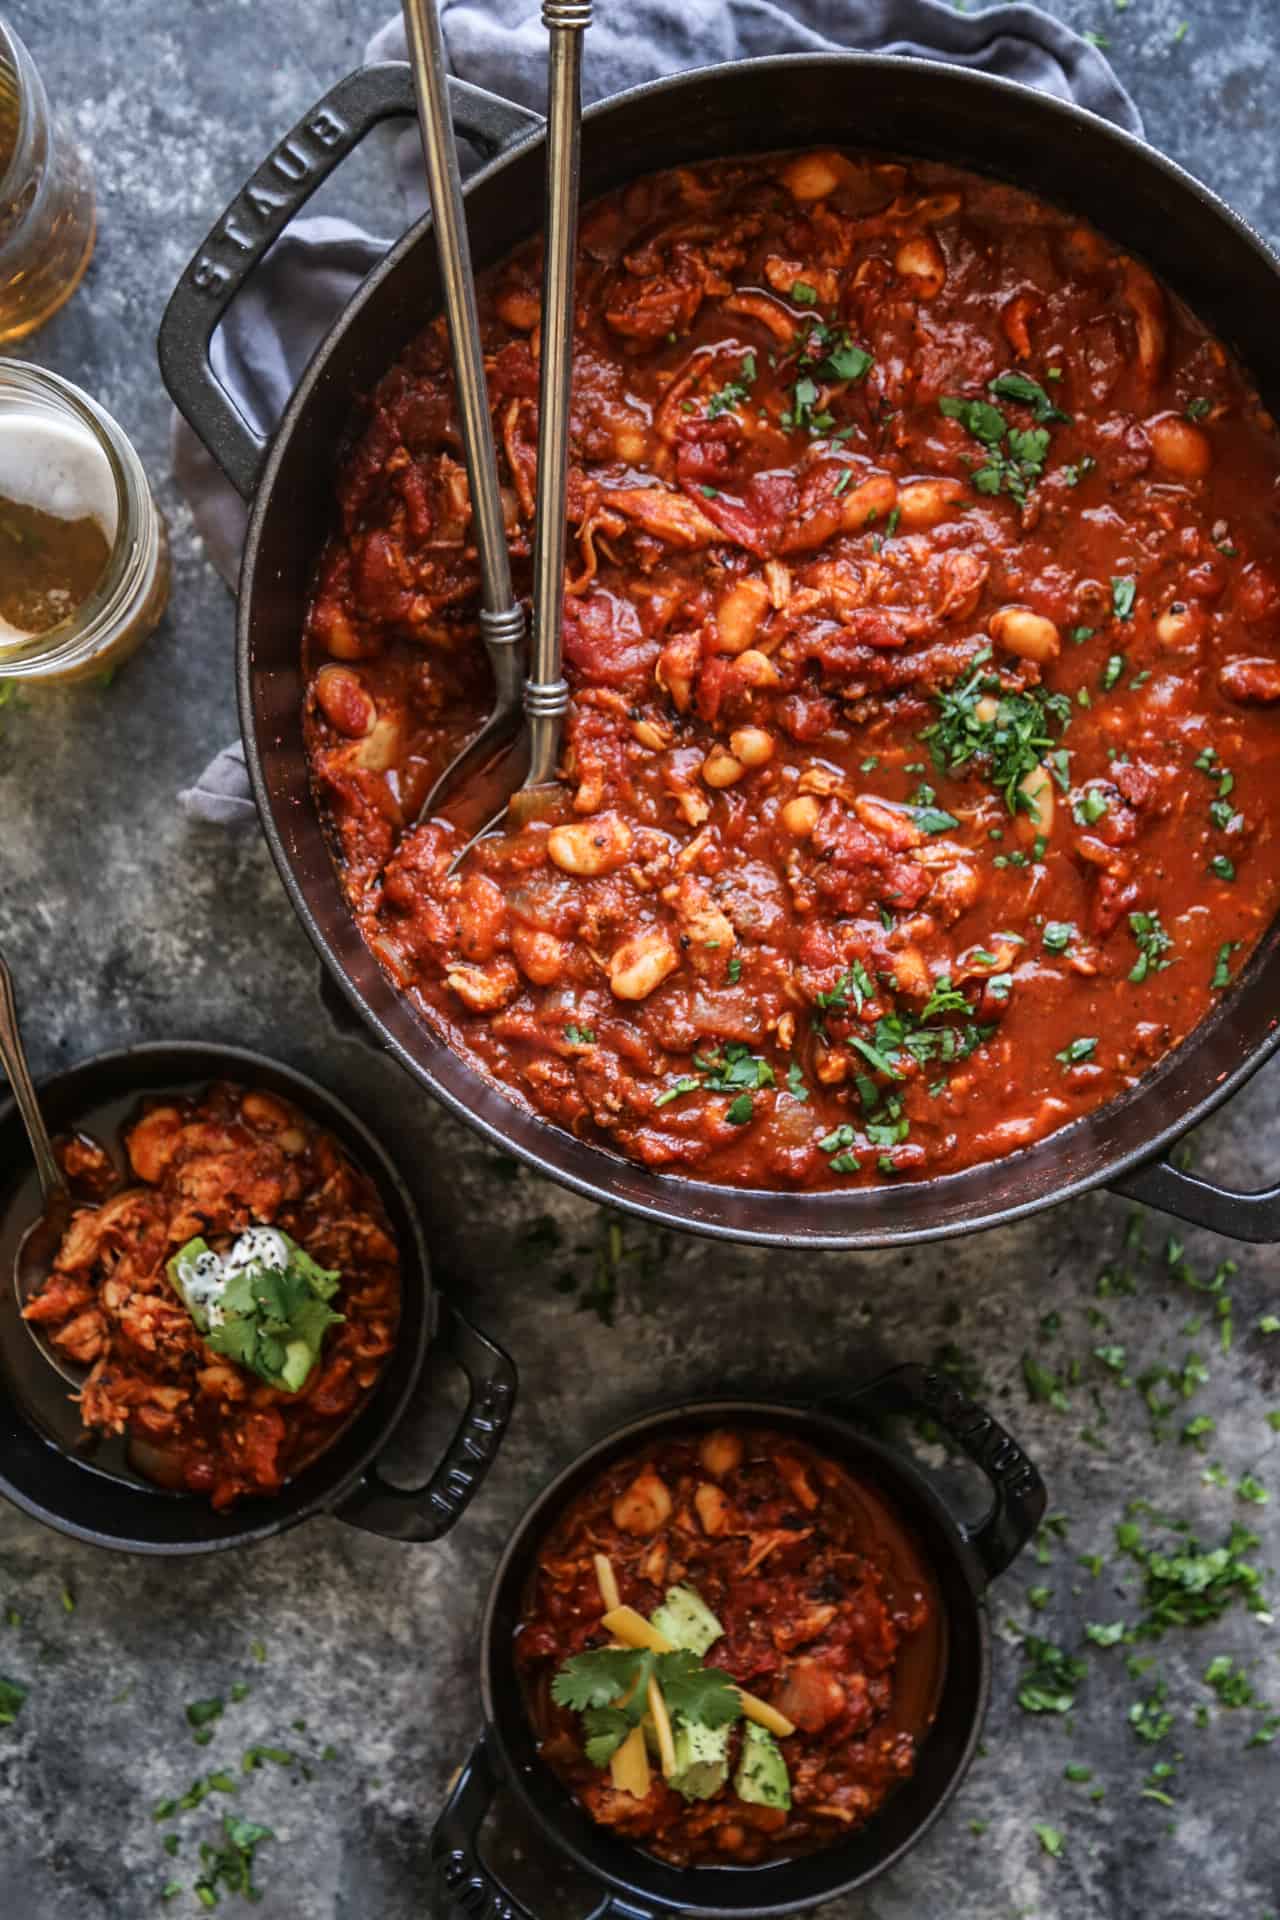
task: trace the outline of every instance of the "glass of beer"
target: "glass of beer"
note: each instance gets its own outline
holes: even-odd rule
[[[0,344],[17,340],[41,325],[73,292],[89,263],[95,235],[94,195],[88,165],[51,113],[42,81],[24,45],[0,17]]]

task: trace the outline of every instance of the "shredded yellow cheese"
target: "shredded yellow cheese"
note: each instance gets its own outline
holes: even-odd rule
[[[786,1738],[795,1732],[795,1725],[775,1708],[744,1690],[738,1689],[745,1718],[755,1722],[779,1738]]]
[[[676,1770],[676,1758],[671,1724],[666,1704],[656,1679],[650,1677],[647,1693],[648,1704],[657,1738],[660,1763],[664,1777],[671,1778]]]
[[[617,1610],[620,1606],[620,1595],[616,1579],[610,1561],[604,1553],[595,1553],[594,1564],[602,1604],[607,1613]]]
[[[634,1609],[621,1604],[605,1614],[602,1623],[606,1630],[625,1645],[661,1653],[674,1652],[674,1645]]]
[[[610,1765],[611,1779],[614,1789],[640,1799],[645,1798],[649,1792],[651,1773],[643,1731],[640,1726],[635,1726],[611,1758]]]

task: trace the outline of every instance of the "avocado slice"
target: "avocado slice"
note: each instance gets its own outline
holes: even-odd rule
[[[734,1790],[740,1800],[770,1807],[789,1809],[791,1805],[790,1781],[785,1761],[774,1736],[753,1721],[744,1723],[743,1742],[734,1780]]]
[[[669,1640],[676,1649],[691,1651],[700,1658],[725,1633],[721,1623],[693,1589],[685,1586],[674,1586],[668,1590],[664,1602],[651,1617],[651,1624]]]
[[[728,1748],[731,1729],[728,1725],[712,1728],[701,1725],[681,1724],[674,1733],[676,1768],[668,1783],[688,1800],[710,1798],[724,1786],[728,1778]]]

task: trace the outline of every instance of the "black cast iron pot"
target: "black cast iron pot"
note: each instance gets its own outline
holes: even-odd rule
[[[614,1431],[583,1454],[544,1491],[520,1521],[491,1586],[482,1629],[480,1670],[485,1731],[456,1782],[431,1839],[432,1862],[438,1882],[469,1920],[532,1920],[529,1912],[481,1861],[477,1832],[499,1785],[509,1785],[545,1840],[608,1890],[590,1920],[658,1920],[658,1916],[763,1916],[797,1911],[866,1886],[922,1837],[957,1789],[977,1746],[990,1689],[991,1656],[984,1590],[1023,1549],[1043,1515],[1046,1497],[1041,1476],[1004,1429],[942,1376],[909,1364],[815,1406],[745,1400],[699,1401],[661,1411]],[[911,1532],[936,1578],[946,1625],[945,1669],[934,1723],[921,1744],[915,1771],[862,1829],[840,1845],[768,1866],[675,1868],[595,1823],[539,1757],[514,1663],[514,1637],[537,1551],[561,1512],[612,1460],[676,1431],[749,1423],[781,1428],[833,1457],[875,1488]],[[992,1485],[993,1505],[977,1526],[962,1525],[911,1461],[854,1422],[905,1413],[928,1413],[980,1467]]]
[[[1123,1096],[1023,1152],[932,1181],[817,1195],[727,1189],[645,1170],[549,1125],[515,1105],[439,1041],[380,970],[349,917],[309,790],[301,727],[300,639],[311,571],[333,519],[333,482],[339,443],[356,405],[440,304],[435,248],[426,220],[409,231],[364,282],[313,358],[269,447],[240,415],[217,380],[208,353],[214,326],[260,257],[318,184],[379,120],[413,111],[407,66],[365,68],[339,83],[281,142],[217,223],[174,291],[158,337],[162,373],[178,406],[252,507],[240,581],[237,671],[246,756],[267,839],[290,898],[333,978],[366,1025],[422,1085],[491,1140],[576,1191],[682,1230],[786,1246],[864,1248],[921,1241],[1007,1222],[1104,1184],[1244,1240],[1280,1239],[1280,1185],[1258,1194],[1231,1193],[1177,1170],[1163,1157],[1178,1138],[1228,1098],[1280,1045],[1280,926],[1273,926],[1229,995],[1184,1044]],[[1239,353],[1272,410],[1280,413],[1280,265],[1253,232],[1215,196],[1152,148],[1087,112],[1016,84],[951,66],[893,57],[800,55],[700,70],[627,92],[590,110],[583,131],[583,193],[589,199],[648,171],[727,154],[828,144],[877,148],[944,160],[1014,181],[1074,209],[1151,263]],[[467,189],[476,266],[498,262],[538,226],[544,189],[541,123],[534,114],[454,82],[455,124],[491,156]]]
[[[214,1080],[229,1080],[277,1092],[334,1135],[378,1186],[401,1254],[402,1316],[397,1342],[374,1392],[331,1445],[271,1498],[246,1499],[222,1513],[197,1496],[168,1492],[129,1470],[122,1445],[83,1434],[65,1382],[49,1366],[19,1319],[12,1280],[16,1240],[39,1212],[39,1194],[21,1121],[11,1101],[0,1112],[0,1493],[33,1517],[94,1545],[152,1554],[190,1554],[215,1551],[267,1538],[318,1514],[329,1514],[376,1534],[406,1542],[434,1541],[453,1526],[482,1482],[502,1439],[515,1402],[516,1371],[506,1354],[433,1291],[421,1226],[413,1200],[391,1160],[364,1124],[334,1096],[286,1066],[245,1049],[178,1042],[143,1045],[90,1058],[41,1085],[41,1108],[53,1132],[84,1126],[106,1143],[144,1095],[198,1091]],[[392,1485],[379,1472],[378,1459],[419,1395],[428,1346],[433,1342],[464,1370],[470,1387],[467,1407],[443,1457],[425,1485],[408,1491]]]

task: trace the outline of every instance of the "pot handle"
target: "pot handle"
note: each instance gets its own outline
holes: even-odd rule
[[[535,1920],[528,1910],[482,1862],[477,1842],[479,1830],[496,1794],[499,1783],[486,1736],[481,1739],[456,1778],[447,1801],[432,1832],[429,1849],[431,1868],[438,1889],[467,1920]],[[599,1905],[592,1909],[586,1920],[658,1920],[653,1911],[608,1891]]]
[[[438,1539],[455,1525],[483,1482],[501,1444],[515,1403],[517,1382],[514,1365],[501,1347],[477,1330],[456,1308],[446,1301],[440,1344],[465,1372],[469,1382],[468,1404],[441,1461],[424,1487],[400,1490],[381,1477],[376,1462],[367,1467],[357,1487],[334,1509],[335,1517],[367,1531],[403,1542],[430,1542]]]
[[[1156,1208],[1187,1222],[1251,1244],[1270,1244],[1280,1241],[1280,1185],[1252,1192],[1227,1189],[1179,1169],[1166,1159],[1152,1161],[1111,1184],[1110,1191]]]
[[[924,1412],[934,1419],[981,1469],[992,1486],[994,1500],[991,1509],[977,1526],[960,1525],[962,1534],[979,1559],[990,1581],[1003,1573],[1031,1539],[1044,1514],[1048,1495],[1038,1470],[1007,1431],[988,1411],[966,1397],[946,1375],[909,1362],[840,1397],[841,1408],[889,1413]]]
[[[210,340],[223,314],[274,241],[334,168],[383,120],[417,112],[408,63],[387,63],[364,67],[343,78],[295,124],[227,207],[187,266],[166,308],[158,334],[158,356],[164,382],[177,407],[243,497],[253,496],[269,443],[250,426],[215,373],[210,356]],[[449,84],[453,126],[490,157],[543,124],[538,115],[485,90],[452,77]]]

